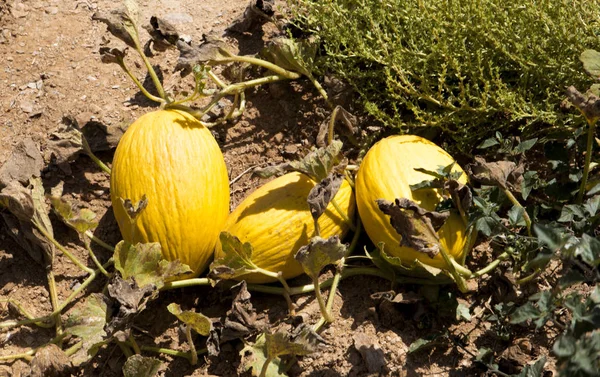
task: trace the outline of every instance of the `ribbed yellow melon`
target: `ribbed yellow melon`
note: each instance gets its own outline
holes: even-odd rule
[[[390,224],[390,217],[381,212],[376,202],[377,199],[385,199],[393,202],[395,198],[406,198],[415,202],[425,209],[430,211],[435,209],[441,198],[438,190],[426,189],[411,191],[410,186],[432,178],[432,176],[413,170],[419,168],[435,171],[438,167],[450,165],[454,160],[448,153],[430,141],[414,135],[390,136],[377,142],[366,154],[360,166],[356,180],[356,195],[358,210],[365,230],[374,244],[384,243],[384,250],[389,255],[397,257],[409,264],[416,259],[428,265],[439,268],[446,268],[446,264],[440,253],[432,258],[411,248],[400,246],[401,237]],[[458,214],[452,213],[438,233],[441,243],[458,262],[461,258],[466,240],[464,223]],[[467,176],[456,163],[453,171],[463,173],[457,181],[467,184]]]
[[[114,156],[111,178],[111,198],[115,216],[124,239],[130,243],[147,242],[157,242],[161,244],[163,256],[168,260],[178,260],[190,266],[196,276],[206,268],[212,256],[215,244],[229,212],[229,183],[227,170],[222,153],[210,131],[188,113],[174,110],[160,110],[143,115],[130,126],[120,141]],[[119,198],[129,199],[136,204],[144,195],[148,198],[148,206],[141,214],[134,229],[130,227],[128,218]]]
[[[263,185],[247,197],[230,215],[223,230],[239,238],[241,242],[250,242],[253,247],[253,261],[258,267],[274,272],[281,272],[286,280],[304,273],[302,267],[294,258],[295,253],[314,236],[314,223],[306,199],[315,182],[304,174],[294,172],[286,174]],[[330,202],[328,206],[318,221],[322,238],[326,238],[335,235],[342,237],[348,232],[349,226]],[[349,183],[344,180],[334,199],[340,208],[352,220],[355,206],[354,195]],[[251,274],[240,277],[250,283],[263,283],[275,281],[273,278],[259,274]],[[224,255],[219,241],[216,248],[215,259]]]

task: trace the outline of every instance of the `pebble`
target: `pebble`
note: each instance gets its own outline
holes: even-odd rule
[[[193,18],[190,14],[184,13],[167,13],[162,19],[172,24],[176,24],[191,23],[193,22]]]
[[[59,11],[58,7],[52,6],[47,8],[46,7],[45,12],[48,14],[52,15],[56,15]]]

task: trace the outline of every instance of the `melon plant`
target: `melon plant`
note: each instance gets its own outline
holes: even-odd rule
[[[316,235],[314,221],[306,198],[317,182],[301,172],[291,172],[273,180],[260,187],[246,198],[229,216],[223,230],[238,238],[243,243],[250,243],[252,247],[252,263],[259,268],[276,274],[280,272],[283,279],[289,279],[304,273],[301,264],[295,260],[294,256],[301,247],[308,244],[311,238]],[[330,202],[318,220],[321,237],[325,238],[337,235],[342,237],[350,230],[350,225],[345,219],[353,217],[355,205],[353,192],[349,183],[344,179],[333,200],[337,206]],[[250,283],[263,283],[277,281],[276,277],[258,273],[252,273],[235,277],[239,279],[243,279]],[[215,252],[215,259],[223,258],[225,254],[219,240]],[[337,209],[342,210],[344,217]]]
[[[195,118],[186,112],[175,110],[159,110],[142,115],[130,126],[118,144],[113,161],[111,180],[111,198],[115,215],[124,240],[131,243],[159,242],[162,248],[163,256],[170,261],[177,259],[190,266],[195,275],[200,275],[211,259],[215,244],[229,212],[229,180],[222,152],[210,131]],[[133,223],[123,205],[122,199],[128,199],[135,203],[146,196],[148,204]]]
[[[382,199],[393,201],[397,198],[409,199],[427,211],[434,211],[442,199],[441,190],[432,188],[423,189],[412,191],[411,186],[433,178],[426,173],[415,169],[433,170],[453,164],[454,159],[442,149],[433,143],[421,137],[412,135],[390,136],[377,142],[366,154],[360,166],[356,179],[356,193],[358,210],[365,230],[375,245],[381,245],[387,255],[398,258],[408,266],[417,260],[424,264],[446,270],[448,266],[441,252],[432,258],[427,254],[406,246],[402,246],[402,238],[390,223],[390,217],[382,212],[376,201]],[[463,261],[467,241],[465,220],[457,212],[452,212],[437,233],[441,248],[456,261]],[[458,182],[467,184],[467,176],[458,165],[454,164],[452,172],[460,174]]]

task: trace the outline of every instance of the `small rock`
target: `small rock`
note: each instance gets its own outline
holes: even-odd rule
[[[34,109],[34,103],[30,101],[23,101],[22,103],[21,101],[20,107],[22,111],[29,114],[33,113]]]
[[[58,7],[52,6],[51,7],[47,7],[45,10],[46,13],[52,15],[56,15],[59,11]]]
[[[176,24],[191,23],[193,22],[193,18],[190,14],[184,13],[169,13],[163,17],[163,21],[164,20],[172,24]]]
[[[358,352],[359,352],[365,363],[369,373],[385,373],[386,363],[385,356],[378,343],[376,343],[376,338],[370,337],[363,333],[359,333],[353,336],[354,346]]]
[[[298,153],[298,146],[293,144],[289,145],[286,145],[284,148],[284,153],[290,155],[294,155]]]

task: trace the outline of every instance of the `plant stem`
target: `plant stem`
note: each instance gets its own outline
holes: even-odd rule
[[[176,289],[181,288],[195,286],[205,286],[210,285],[210,280],[207,278],[190,278],[192,279],[179,280],[181,281],[166,282],[162,288],[160,288],[161,291],[164,290]]]
[[[106,243],[100,239],[94,236],[92,232],[88,230],[88,231],[85,232],[85,235],[89,237],[92,241],[96,242],[96,243],[109,251],[114,252],[114,247]]]
[[[518,285],[522,285],[532,281],[533,280],[541,273],[541,270],[540,269],[536,269],[533,273],[527,276],[516,281],[517,286]]]
[[[98,167],[110,176],[111,174],[111,169],[92,152],[90,151],[92,150],[87,150],[86,153],[96,164]]]
[[[313,85],[317,90],[331,109],[334,109],[334,104],[330,101],[326,91],[324,89],[320,83],[312,74],[308,74],[307,76]]]
[[[111,276],[104,268],[95,255],[95,254],[91,249],[89,242],[90,241],[86,241],[85,244],[87,250],[90,257],[93,261],[97,267],[99,271],[107,277]]]
[[[490,272],[496,268],[502,261],[506,260],[509,256],[508,252],[503,252],[505,253],[500,254],[497,258],[485,267],[471,274],[472,275],[468,278],[470,279],[479,277],[484,275]]]
[[[296,72],[290,71],[282,68],[277,65],[272,63],[265,60],[260,59],[247,56],[239,56],[231,55],[231,56],[214,60],[217,63],[242,62],[260,66],[269,70],[273,72],[279,76],[292,80],[302,77],[302,75]]]
[[[0,361],[14,360],[19,359],[29,359],[34,355],[37,350],[38,349],[32,349],[30,350],[22,353],[10,355],[6,355],[0,356]]]
[[[131,332],[128,338],[129,342],[129,344],[133,349],[136,355],[137,354],[141,354],[141,350],[139,346],[135,340],[132,333]]]
[[[94,271],[94,270],[86,266],[80,261],[57,241],[55,240],[53,236],[48,233],[45,228],[37,223],[37,221],[33,221],[34,226],[53,244],[75,264],[81,269],[90,274]]]
[[[287,302],[289,311],[291,316],[295,316],[295,308],[291,299],[290,292],[290,288],[285,279],[284,279],[281,271],[279,271],[278,274],[278,279],[282,285],[284,290],[283,295]]]
[[[530,218],[529,215],[526,210],[520,203],[517,198],[513,195],[511,191],[507,189],[503,190],[505,194],[509,199],[513,205],[523,210],[523,217],[525,221],[527,230],[528,236],[532,237],[531,229],[532,223]]]
[[[167,102],[163,99],[155,96],[150,93],[144,88],[142,84],[137,78],[127,67],[124,62],[125,61],[121,61],[120,65],[121,67],[130,78],[136,85],[142,94],[152,101],[160,103],[164,103]]]
[[[128,343],[117,341],[117,344],[122,351],[126,358],[133,356],[133,353],[130,348]]]
[[[456,268],[457,264],[444,247],[440,245],[440,253],[445,261],[447,265],[448,271],[454,279],[455,282],[462,293],[467,293],[468,289],[464,280],[462,276],[458,273]],[[470,270],[469,273],[470,275]]]
[[[159,95],[164,101],[169,102],[166,96],[162,85],[155,71],[150,62],[144,53],[139,41],[139,38],[132,38],[135,44],[135,48],[141,57],[147,69],[148,73],[151,77],[157,91]]]
[[[268,368],[273,359],[273,356],[268,356],[265,361],[262,367],[260,372],[259,377],[266,377],[266,374],[268,370]]]
[[[198,356],[196,352],[196,350],[192,337],[191,327],[188,325],[186,325],[186,336],[190,349],[190,361],[191,365],[196,365],[198,361]]]
[[[334,207],[338,213],[347,224],[352,231],[356,233],[356,227],[348,217],[342,210],[339,206],[334,197],[334,198],[331,199],[331,203]]]
[[[321,312],[322,315],[325,320],[326,321],[330,323],[334,321],[330,313],[327,309],[327,307],[323,298],[321,292],[318,279],[318,276],[315,277],[312,277],[313,281],[313,285],[315,286],[314,292],[318,302]]]
[[[83,345],[83,341],[80,341],[64,351],[66,355],[70,357],[71,356],[77,352]]]
[[[36,320],[36,318],[32,315],[17,301],[13,299],[10,298],[6,299],[0,299],[0,302],[4,302],[12,305],[24,316],[29,320]],[[0,323],[0,329],[5,328],[19,326],[21,321],[5,321]],[[39,320],[36,324],[37,326],[45,328],[50,328],[54,326],[54,320],[50,323],[45,323]],[[53,318],[46,318],[47,320]],[[27,322],[30,323],[32,322]]]
[[[56,335],[61,337],[62,333],[62,325],[60,311],[56,312],[60,305],[58,298],[57,293],[54,275],[51,267],[47,272],[47,276],[49,289],[49,293],[52,306],[53,312],[54,323],[56,328]]]
[[[587,143],[583,174],[577,198],[577,204],[581,204],[583,200],[588,179],[591,161],[595,128],[597,121],[595,120],[588,120],[588,128]]]
[[[47,316],[35,318],[30,318],[26,320],[18,321],[8,321],[0,323],[0,328],[5,328],[19,326],[29,324],[35,324],[53,319],[56,315],[61,313],[64,309],[78,295],[100,274],[100,270],[95,270],[77,289],[72,292],[62,304],[51,313]],[[105,268],[112,264],[112,259],[103,265],[104,269]],[[45,325],[40,327],[46,327]]]

